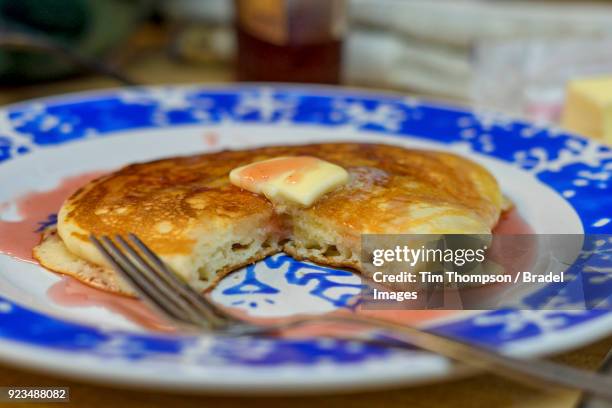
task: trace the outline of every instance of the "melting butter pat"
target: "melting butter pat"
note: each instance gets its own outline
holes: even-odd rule
[[[295,156],[291,157],[281,157],[257,162],[231,170],[229,178],[231,183],[239,187],[257,194],[264,194],[271,202],[286,203],[287,201],[308,207],[325,194],[346,183],[349,178],[348,172],[342,167],[314,157],[306,156]]]

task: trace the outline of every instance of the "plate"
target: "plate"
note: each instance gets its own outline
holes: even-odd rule
[[[137,161],[230,148],[343,140],[371,141],[457,152],[483,164],[498,178],[504,192],[513,199],[524,218],[537,233],[587,233],[608,234],[612,232],[612,150],[595,142],[537,125],[486,112],[473,112],[393,94],[381,94],[330,87],[228,85],[208,86],[127,88],[31,101],[0,109],[0,245],[0,249],[13,255],[0,255],[0,359],[60,375],[118,384],[214,393],[299,393],[362,389],[432,381],[458,374],[457,367],[441,357],[416,350],[403,350],[305,335],[297,338],[229,338],[212,334],[197,336],[160,332],[136,323],[148,317],[139,305],[109,302],[105,295],[47,271],[28,261],[29,251],[40,229],[55,222],[55,212],[66,193],[88,177]],[[612,332],[612,311],[547,310],[543,311],[501,310],[488,312],[415,312],[414,323],[428,326],[447,334],[522,357],[558,352],[587,343]],[[232,274],[215,289],[213,299],[256,317],[272,317],[301,312],[324,312],[350,307],[347,300],[360,290],[360,278],[349,272],[302,263],[280,254]],[[612,294],[612,280],[608,270],[592,270],[588,282]],[[536,304],[544,298],[536,293],[529,301]]]

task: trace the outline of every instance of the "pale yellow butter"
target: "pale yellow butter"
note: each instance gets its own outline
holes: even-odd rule
[[[229,175],[231,183],[239,187],[257,194],[262,194],[273,202],[284,203],[289,202],[308,207],[315,203],[320,197],[346,183],[349,178],[348,172],[342,167],[314,157],[306,156],[296,156],[294,157],[281,157],[257,162],[231,170]]]
[[[568,85],[566,100],[562,118],[562,126],[573,132],[586,136],[603,140],[608,143],[612,144],[612,76],[607,76],[572,80]]]

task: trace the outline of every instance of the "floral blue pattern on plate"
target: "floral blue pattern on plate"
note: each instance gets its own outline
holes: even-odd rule
[[[586,233],[612,234],[612,150],[597,143],[550,128],[517,121],[496,114],[470,112],[392,94],[379,95],[333,88],[238,86],[207,88],[193,87],[131,88],[27,102],[0,110],[0,176],[4,164],[42,150],[108,137],[124,131],[173,128],[179,133],[181,126],[227,124],[314,127],[325,129],[345,128],[355,132],[371,132],[386,136],[427,140],[464,149],[502,161],[535,177],[567,201],[577,214]],[[11,344],[40,347],[47,351],[89,356],[100,361],[123,361],[157,363],[177,367],[183,364],[206,367],[269,368],[295,365],[317,367],[325,364],[349,366],[425,353],[393,350],[349,341],[312,338],[298,340],[257,338],[233,339],[216,336],[173,336],[102,329],[96,326],[70,322],[35,311],[20,305],[7,296],[0,299],[0,355]],[[537,341],[569,333],[573,329],[606,334],[612,313],[602,310],[580,311],[557,310],[539,311],[503,310],[468,315],[435,325],[439,331],[492,347],[510,350],[523,347],[526,353],[539,354],[545,349],[524,347],[527,341]],[[274,304],[283,289],[264,282],[261,270],[281,270],[287,285],[307,287],[310,295],[334,308],[348,307],[348,299],[360,289],[359,283],[349,279],[350,273],[299,262],[280,253],[246,269],[240,280],[223,289],[223,295],[231,299],[231,304],[248,309]],[[612,285],[609,272],[601,271],[593,275],[595,284]],[[254,386],[253,371],[248,371],[250,377],[239,383],[245,387]],[[569,347],[554,340],[551,349]],[[56,220],[51,216],[40,225],[51,224]],[[394,374],[395,382],[402,378],[401,370]],[[211,379],[203,376],[201,384]]]

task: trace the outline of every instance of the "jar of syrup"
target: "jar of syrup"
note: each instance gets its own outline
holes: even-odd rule
[[[270,81],[320,83],[333,84],[339,83],[342,53],[342,40],[346,30],[346,0],[235,0],[236,13],[235,22],[238,46],[237,69],[238,81]]]

